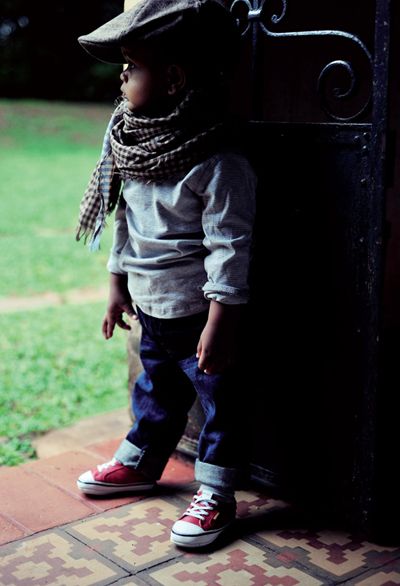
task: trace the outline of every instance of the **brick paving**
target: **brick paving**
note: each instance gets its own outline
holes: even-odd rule
[[[169,540],[170,527],[189,501],[195,488],[192,464],[179,457],[172,457],[156,490],[142,496],[88,497],[79,493],[74,482],[81,471],[111,457],[121,438],[116,438],[16,467],[0,469],[0,569],[0,586],[83,586],[134,585],[259,586],[313,586],[326,585],[389,586],[400,585],[400,548],[376,545],[343,531],[308,524],[295,515],[289,504],[258,488],[238,491],[238,519],[231,531],[211,548],[192,552],[177,548]]]

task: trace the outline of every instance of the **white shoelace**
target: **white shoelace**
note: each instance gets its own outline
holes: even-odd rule
[[[107,468],[115,465],[117,461],[114,457],[113,459],[103,464],[97,466],[98,471],[100,472],[105,469]]]
[[[204,497],[206,496],[195,494],[193,500],[191,504],[185,512],[185,515],[191,516],[199,519],[202,521],[204,521],[210,510],[211,512],[218,503],[215,499]]]

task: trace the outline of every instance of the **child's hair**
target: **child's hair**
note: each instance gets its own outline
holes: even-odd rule
[[[192,87],[206,87],[214,83],[223,83],[231,74],[238,57],[239,43],[239,33],[233,19],[225,10],[221,10],[217,16],[214,11],[209,18],[205,10],[200,16],[190,13],[184,15],[181,21],[169,30],[158,33],[154,31],[148,36],[144,35],[143,39],[148,41],[150,47],[157,53],[157,57],[167,63],[177,63],[186,70],[188,84]]]

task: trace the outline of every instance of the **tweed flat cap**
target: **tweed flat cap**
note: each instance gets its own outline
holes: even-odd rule
[[[121,52],[121,48],[136,40],[147,39],[171,30],[188,19],[202,27],[205,38],[207,38],[208,28],[215,20],[219,22],[228,21],[232,24],[231,16],[222,0],[140,0],[129,10],[125,11],[87,35],[79,36],[78,41],[89,54],[102,61],[110,63],[123,63],[124,59]]]

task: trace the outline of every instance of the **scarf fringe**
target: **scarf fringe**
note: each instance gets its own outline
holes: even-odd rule
[[[83,239],[84,245],[89,247],[90,251],[94,252],[100,249],[100,240],[103,230],[108,225],[104,222],[95,229],[92,229],[79,227],[76,233],[75,238],[78,242]]]
[[[84,238],[84,242],[86,245],[86,241],[91,231],[88,229],[81,226],[78,226],[76,230],[75,240],[79,242],[82,238]]]

